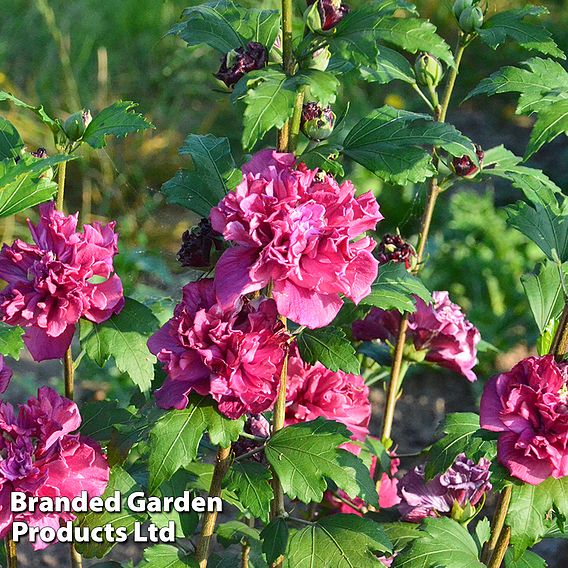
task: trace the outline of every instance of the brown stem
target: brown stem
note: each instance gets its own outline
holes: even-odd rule
[[[65,397],[73,401],[74,397],[74,363],[72,354],[72,350],[71,345],[65,353],[64,358],[64,369],[65,391]]]
[[[71,564],[72,568],[82,568],[83,564],[81,555],[77,552],[73,543],[71,543],[70,546],[70,554]]]
[[[554,337],[550,352],[558,356],[562,356],[568,352],[568,302],[567,302],[562,313],[557,332]]]
[[[12,540],[11,533],[6,537],[6,544],[7,564],[7,568],[18,568],[17,556],[16,543]]]
[[[199,568],[207,568],[210,545],[214,531],[218,514],[216,510],[205,512],[203,519],[200,537],[197,546],[195,556]],[[228,469],[230,464],[231,446],[225,448],[219,447],[212,479],[209,492],[209,497],[221,497],[223,479]]]
[[[65,185],[66,171],[67,163],[63,162],[58,165],[58,186],[56,206],[57,210],[63,211],[64,207],[64,193]]]
[[[501,536],[512,494],[512,485],[507,485],[500,495],[491,525],[491,535],[489,540],[485,545],[481,557],[481,561],[487,564],[494,554]]]
[[[501,534],[496,546],[495,552],[492,557],[488,565],[488,568],[500,568],[504,558],[509,545],[511,530],[509,527],[505,527]]]

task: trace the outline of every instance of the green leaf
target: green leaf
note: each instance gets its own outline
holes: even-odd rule
[[[339,155],[335,148],[327,145],[321,145],[301,155],[301,160],[308,168],[313,169],[318,168],[336,177],[344,177],[345,173],[342,165],[338,160]]]
[[[180,37],[191,46],[206,44],[224,54],[239,47],[245,47],[250,40],[263,44],[270,49],[276,38],[280,27],[280,20],[279,13],[274,10],[263,10],[255,8],[247,9],[238,6],[230,1],[222,0],[184,9],[183,17],[186,19],[172,28],[169,33]]]
[[[180,150],[181,155],[190,155],[192,162],[193,168],[181,170],[170,180],[162,186],[162,190],[168,202],[182,206],[196,213],[202,217],[207,218],[212,207],[216,206],[226,193],[238,183],[242,177],[240,171],[236,167],[227,138],[219,138],[212,135],[192,135],[188,136]]]
[[[464,527],[455,521],[448,518],[429,518],[424,520],[421,530],[422,535],[411,542],[394,561],[393,568],[486,568],[478,559],[478,550],[475,541]]]
[[[421,281],[415,276],[408,272],[404,264],[398,263],[390,262],[380,267],[377,279],[372,285],[370,294],[362,300],[363,304],[380,308],[384,310],[390,310],[395,309],[401,312],[415,312],[415,295],[428,304],[432,302],[432,298],[431,294]]]
[[[260,537],[258,529],[251,527],[240,521],[233,520],[219,525],[217,529],[217,537],[219,541],[223,546],[227,547],[233,544],[238,544],[244,542],[250,543],[260,541]]]
[[[43,159],[36,159],[32,157],[22,158],[16,165],[10,158],[8,167],[1,168],[7,162],[0,162],[0,198],[0,218],[13,215],[51,199],[57,190],[57,184],[51,179],[52,175],[48,172],[52,167],[75,158],[67,155],[58,155]]]
[[[521,277],[521,281],[527,297],[534,317],[541,334],[544,332],[551,319],[559,315],[564,307],[564,297],[560,273],[558,265],[548,261],[540,265],[538,273],[531,274],[527,274]]]
[[[370,503],[377,502],[376,491],[374,495],[367,494],[373,491],[374,485],[370,479],[369,471],[356,456],[338,447],[349,440],[349,432],[344,425],[319,418],[313,421],[298,424],[284,428],[271,437],[265,449],[266,456],[280,480],[285,493],[292,499],[298,499],[305,503],[313,501],[320,502],[327,487],[326,478],[331,480],[353,498],[360,495]]]
[[[21,100],[9,93],[4,91],[0,91],[0,101],[8,101],[18,107],[27,109],[34,113],[40,120],[50,128],[53,133],[61,132],[61,126],[59,121],[53,119],[47,114],[42,106],[33,106]]]
[[[550,517],[554,507],[561,515],[568,515],[568,476],[560,479],[549,478],[539,485],[519,484],[514,485],[510,504],[505,523],[511,528],[511,543],[514,547],[515,559],[519,558],[523,552],[545,537],[549,528],[555,522]]]
[[[479,550],[481,551],[484,544],[490,539],[491,533],[491,524],[488,518],[484,516],[477,524],[475,528],[475,536]]]
[[[292,568],[331,567],[336,568],[380,568],[383,564],[377,559],[376,553],[391,553],[391,543],[380,525],[370,520],[353,515],[338,514],[326,518],[293,534],[290,539],[285,567]]]
[[[301,334],[297,337],[297,344],[302,358],[305,362],[313,365],[319,362],[327,368],[333,371],[341,370],[349,373],[356,374],[360,374],[360,362],[353,347],[346,337],[345,333],[341,329],[328,326],[328,327],[316,329],[304,329]]]
[[[0,354],[7,356],[19,361],[19,356],[21,351],[24,346],[23,339],[24,330],[17,326],[10,326],[4,323],[0,322]]]
[[[196,560],[190,557],[179,548],[174,546],[163,544],[159,544],[146,549],[144,552],[144,561],[140,564],[140,568],[198,568]]]
[[[20,155],[20,153],[24,146],[24,143],[15,127],[7,120],[1,117],[0,118],[0,161],[6,159],[13,159]]]
[[[105,442],[110,440],[115,426],[122,424],[128,424],[136,419],[135,415],[128,410],[120,407],[117,401],[111,401],[106,400],[84,404],[81,408],[81,413],[82,421],[80,430],[82,434],[100,442]]]
[[[429,116],[385,106],[374,111],[356,124],[348,134],[344,142],[344,153],[379,177],[394,183],[403,184],[410,182],[421,182],[435,174],[436,170],[432,162],[431,146],[441,147],[453,156],[469,155],[476,164],[477,160],[472,142],[449,124],[436,122]]]
[[[505,558],[505,568],[545,568],[548,566],[545,560],[537,554],[531,551],[525,551],[523,555],[519,559],[515,560],[513,550],[509,549],[506,553]]]
[[[412,541],[421,536],[419,529],[419,525],[414,523],[398,522],[393,523],[384,523],[381,525],[386,534],[393,545],[393,551],[399,552],[405,548]]]
[[[285,122],[292,116],[296,95],[296,91],[294,87],[294,80],[289,80],[285,74],[275,69],[269,68],[250,73],[244,78],[248,89],[243,97],[244,102],[246,106],[244,114],[244,127],[242,140],[244,150],[251,150],[260,139],[272,128],[282,128]]]
[[[306,101],[310,101],[315,100],[324,106],[334,103],[339,85],[339,80],[331,73],[313,69],[300,71],[293,79],[300,85],[305,85],[308,89],[306,96]]]
[[[482,173],[483,177],[493,176],[510,181],[513,187],[521,190],[527,199],[534,203],[539,203],[544,206],[554,209],[558,209],[557,195],[561,194],[562,190],[540,170],[520,165],[521,159],[502,146],[498,146],[487,151],[484,158]]]
[[[270,470],[264,465],[250,461],[238,461],[233,464],[225,479],[225,485],[227,489],[235,494],[244,508],[251,512],[253,517],[261,519],[264,523],[268,523],[268,518],[270,510],[270,504],[274,496],[273,490],[270,481],[272,477]]]
[[[133,110],[138,104],[130,101],[119,101],[104,109],[95,116],[87,127],[81,140],[96,149],[102,148],[106,145],[105,138],[107,136],[123,137],[130,133],[136,132],[155,127],[142,115]]]
[[[368,82],[375,82],[381,84],[386,84],[396,80],[400,80],[407,83],[412,84],[416,83],[415,73],[409,61],[400,53],[389,48],[381,46],[380,54],[376,61],[373,65],[360,67],[360,72],[363,79]]]
[[[522,233],[536,244],[552,262],[564,262],[568,260],[568,201],[563,204],[558,214],[548,207],[544,207],[537,203],[532,207],[523,202],[518,202],[513,206],[507,207],[506,211],[508,216],[507,223]]]
[[[495,442],[489,439],[490,434],[480,428],[479,416],[475,413],[449,413],[438,429],[437,434],[444,437],[433,444],[428,454],[428,459],[425,470],[426,478],[431,479],[436,475],[444,472],[452,465],[459,454],[464,453],[471,459],[477,459],[484,457],[491,459],[495,456],[496,450]]]
[[[561,100],[551,105],[547,108],[539,111],[538,118],[532,131],[528,146],[525,155],[525,159],[527,159],[537,152],[544,145],[550,142],[562,134],[568,133],[568,100]]]
[[[568,73],[558,62],[551,60],[536,57],[522,63],[523,68],[508,66],[501,69],[482,81],[478,86],[469,93],[466,99],[483,94],[490,96],[497,94],[512,92],[520,94],[519,103],[517,109],[517,114],[526,114],[546,108],[552,103],[559,100],[565,100],[568,96]]]
[[[111,469],[109,482],[103,495],[103,499],[113,496],[117,490],[120,494],[122,508],[121,512],[110,512],[79,514],[76,523],[81,527],[95,528],[110,525],[115,528],[124,527],[129,535],[133,533],[135,522],[142,522],[146,519],[147,515],[132,513],[126,506],[129,496],[136,491],[141,491],[141,488],[125,470],[119,467],[115,467]],[[114,547],[115,543],[104,541],[100,543],[92,541],[85,543],[77,543],[76,547],[79,553],[88,558],[102,558]]]
[[[149,392],[154,375],[154,365],[158,359],[147,348],[147,339],[158,329],[158,321],[149,308],[130,298],[126,298],[125,306],[120,313],[100,324],[95,324],[86,320],[81,320],[80,337],[81,346],[85,350],[87,355],[101,367],[105,365],[111,357],[115,360],[116,365],[121,372],[126,373],[142,392]]]
[[[212,400],[204,397],[192,396],[186,410],[170,410],[157,422],[150,432],[149,446],[150,454],[148,467],[150,476],[149,487],[151,492],[158,488],[178,470],[188,464],[196,458],[199,444],[206,430],[213,444],[227,447],[232,442],[237,440],[244,426],[244,419],[230,420],[220,414]]]
[[[545,7],[530,6],[523,8],[499,12],[484,23],[478,33],[483,42],[495,49],[509,38],[513,40],[527,50],[536,51],[559,58],[565,59],[565,55],[558,47],[549,31],[542,25],[524,21],[524,18],[544,15],[549,13]]]
[[[289,532],[286,520],[281,517],[277,517],[264,528],[260,534],[262,541],[262,550],[266,558],[268,564],[272,565],[280,556],[284,555],[287,549],[289,538]]]

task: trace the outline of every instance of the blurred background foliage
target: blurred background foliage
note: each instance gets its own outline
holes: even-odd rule
[[[227,135],[239,163],[244,158],[240,149],[240,110],[234,107],[213,76],[219,66],[219,55],[206,47],[190,48],[166,32],[177,22],[184,7],[201,3],[185,0],[3,0],[0,27],[0,88],[35,104],[43,103],[51,114],[62,117],[85,106],[95,112],[116,99],[134,100],[157,127],[154,131],[113,142],[102,152],[84,150],[84,159],[70,165],[68,191],[69,209],[81,209],[83,220],[118,218],[122,252],[116,265],[129,295],[163,295],[163,289],[177,297],[179,286],[189,278],[174,261],[183,231],[195,223],[187,211],[165,205],[158,189],[183,163],[177,151],[187,133]],[[441,200],[430,245],[426,281],[434,289],[449,289],[452,299],[462,305],[487,342],[496,346],[502,354],[489,350],[482,354],[481,375],[507,363],[503,359],[534,344],[536,331],[518,278],[531,270],[541,254],[521,236],[506,227],[503,207],[521,196],[505,184],[488,187],[466,182]],[[529,59],[530,55],[510,45],[496,53],[478,42],[466,55],[449,120],[484,148],[502,144],[522,156],[529,134],[530,119],[514,115],[513,97],[476,98],[459,107],[458,103],[479,81],[502,66]],[[347,165],[346,171],[360,191],[374,190],[386,219],[378,226],[379,235],[399,229],[403,237],[415,234],[424,193],[420,187],[389,187],[363,169]],[[340,113],[347,100],[351,105],[346,124],[353,123],[371,109],[385,104],[417,111],[425,110],[409,85],[396,83],[381,86],[345,78],[335,109]],[[564,188],[568,183],[568,146],[563,138],[545,148],[531,161]],[[51,137],[31,115],[3,104],[0,112],[16,124],[31,149],[42,146],[53,152]],[[455,39],[448,0],[416,0],[420,13],[438,26],[440,34],[452,45]],[[545,0],[530,3],[546,6],[551,12],[546,21],[564,52],[568,50],[568,8],[564,0]],[[0,226],[1,241],[26,232],[24,217]],[[528,4],[525,0],[490,0],[490,11]],[[274,0],[262,1],[263,8],[277,7]],[[242,5],[259,6],[257,1],[241,0]],[[296,0],[297,11],[304,10],[304,0]]]

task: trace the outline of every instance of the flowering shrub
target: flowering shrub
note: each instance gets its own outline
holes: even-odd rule
[[[48,387],[43,387],[38,390],[38,395],[19,407],[17,413],[10,404],[0,403],[0,537],[6,537],[14,521],[24,521],[30,526],[50,526],[56,530],[62,521],[75,519],[73,513],[47,513],[39,511],[15,514],[11,512],[10,499],[11,492],[18,491],[34,497],[50,497],[59,496],[71,499],[79,496],[83,490],[91,497],[97,497],[103,494],[109,479],[109,467],[100,447],[95,441],[74,433],[82,422],[77,406]],[[37,541],[34,548],[43,548],[47,544]]]
[[[565,133],[567,71],[554,60],[566,57],[536,18],[545,12],[536,6],[496,12],[491,2],[456,0],[450,10],[457,41],[455,50],[405,1],[375,0],[347,5],[338,0],[309,0],[303,8],[284,0],[278,10],[242,7],[229,0],[189,6],[171,32],[201,54],[212,48],[221,58],[221,67],[207,71],[212,87],[240,110],[242,145],[233,155],[229,138],[190,133],[179,152],[190,161],[143,206],[148,217],[165,203],[190,210],[177,259],[186,272],[165,282],[179,304],[149,293],[157,263],[149,269],[129,257],[114,266],[119,244],[114,222],[78,225],[79,214],[66,215],[66,171],[83,146],[99,151],[110,136],[121,137],[153,127],[128,101],[119,101],[97,112],[82,108],[60,118],[0,90],[0,99],[34,115],[54,137],[52,147],[30,151],[13,124],[0,117],[0,219],[30,210],[31,243],[18,239],[0,251],[0,536],[6,540],[6,566],[17,568],[15,522],[56,529],[71,523],[93,538],[72,538],[71,568],[81,568],[81,556],[104,558],[103,565],[134,566],[112,560],[113,530],[138,538],[143,524],[151,535],[175,529],[169,544],[149,541],[139,568],[168,566],[315,567],[472,568],[543,564],[529,548],[543,538],[563,535],[568,511],[568,425],[566,265],[568,261],[568,207],[561,189],[543,172],[525,164],[542,146]],[[481,193],[496,179],[521,191],[525,200],[507,208],[508,225],[541,250],[541,265],[521,280],[539,332],[537,353],[485,382],[474,373],[478,352],[494,348],[478,332],[472,313],[452,302],[447,291],[429,291],[422,268],[432,262],[428,239],[433,220],[449,193],[473,181]],[[503,67],[481,82],[467,97],[513,92],[520,95],[518,114],[535,114],[525,157],[517,157],[503,146],[484,149],[446,121],[466,50],[480,42],[495,50],[508,40],[537,55],[518,66]],[[480,412],[447,413],[429,447],[419,454],[406,454],[395,423],[397,401],[405,394],[405,381],[420,380],[424,362],[459,373],[482,388]],[[84,490],[92,497],[122,495],[122,512],[54,513],[42,508],[17,513],[10,508],[14,491],[33,498],[76,497]],[[341,83],[359,81],[385,85],[398,80],[416,96],[406,110],[386,104],[362,117],[350,105]],[[25,345],[34,360],[60,359],[65,398],[46,386],[17,410],[8,400],[30,372],[17,362]],[[173,503],[206,494],[225,508],[220,518],[216,507],[194,514],[135,510],[126,496],[136,494]],[[385,235],[376,194],[405,202],[398,186],[414,197],[405,221],[424,208],[416,235],[406,221]],[[348,175],[355,163],[369,174],[355,187]],[[142,283],[126,279],[129,262],[146,273]],[[497,496],[492,522],[481,517],[490,494]],[[92,400],[80,408],[73,400],[77,386],[83,399],[94,384]],[[100,205],[75,189],[71,202]],[[463,247],[476,247],[476,237],[467,226]],[[2,234],[23,234],[11,218]],[[49,5],[38,6],[53,28]],[[101,400],[111,384],[117,400]],[[36,550],[49,545],[29,535]]]

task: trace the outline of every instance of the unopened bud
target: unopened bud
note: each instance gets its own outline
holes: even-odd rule
[[[312,57],[309,61],[308,66],[309,69],[314,69],[322,71],[326,71],[328,65],[331,58],[331,52],[327,46],[314,52]]]
[[[268,61],[268,54],[265,46],[257,42],[249,42],[245,48],[241,47],[230,51],[221,59],[221,65],[218,72],[215,76],[229,88],[233,88],[236,83],[247,73],[256,70],[261,69],[267,65]]]
[[[220,254],[223,248],[221,235],[212,229],[209,219],[202,219],[197,227],[190,231],[184,231],[182,238],[182,245],[177,255],[178,260],[182,266],[187,267],[209,269],[214,262],[213,253]]]
[[[472,33],[477,31],[483,26],[484,16],[482,10],[476,6],[472,6],[474,7],[469,7],[463,10],[459,18],[459,25],[463,32],[468,33]]]
[[[457,176],[467,178],[469,179],[474,177],[479,173],[480,169],[467,154],[463,156],[454,158],[452,162],[452,168]],[[480,165],[481,167],[484,157],[484,152],[480,146],[476,144],[475,151]]]
[[[303,107],[301,121],[301,129],[305,136],[313,140],[323,140],[328,138],[332,133],[336,117],[330,107],[321,107],[317,102],[307,102]]]
[[[440,82],[443,76],[443,66],[437,58],[426,53],[423,53],[418,56],[415,63],[415,69],[417,81],[420,84],[429,87],[436,87]]]
[[[453,13],[455,17],[458,21],[463,11],[468,8],[474,6],[474,0],[455,0],[453,7]]]
[[[80,140],[83,136],[86,129],[93,119],[89,110],[82,110],[84,111],[75,112],[67,118],[63,126],[65,134],[69,140],[74,142]]]
[[[341,0],[308,0],[308,8],[304,14],[304,18],[306,25],[312,32],[317,33],[328,32],[334,28],[345,16],[349,11],[349,6],[341,4]]]

